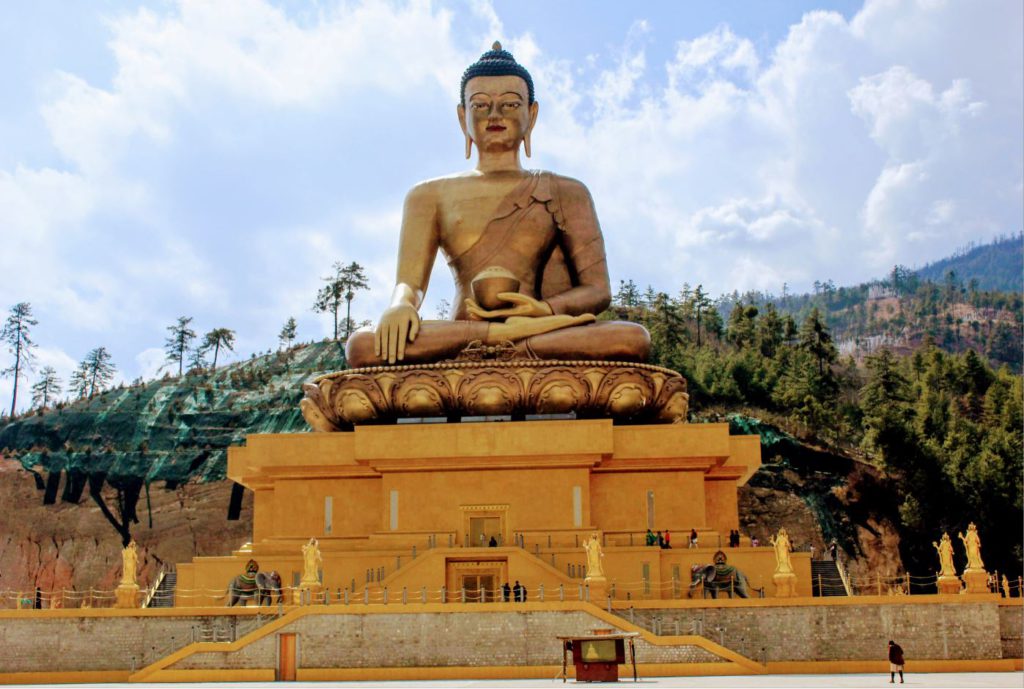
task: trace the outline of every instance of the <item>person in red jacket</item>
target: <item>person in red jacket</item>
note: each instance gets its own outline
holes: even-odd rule
[[[888,657],[890,664],[890,683],[894,683],[896,672],[900,677],[900,683],[904,683],[903,673],[904,663],[904,656],[903,649],[891,639],[888,643]]]

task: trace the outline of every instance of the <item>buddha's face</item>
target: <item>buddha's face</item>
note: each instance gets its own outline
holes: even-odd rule
[[[482,152],[502,152],[516,149],[531,130],[536,120],[538,109],[537,103],[528,104],[528,88],[526,82],[518,76],[484,76],[471,78],[466,84],[463,103],[458,108],[460,123],[464,131]]]

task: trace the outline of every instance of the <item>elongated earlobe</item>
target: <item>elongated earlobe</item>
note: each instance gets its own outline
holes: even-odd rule
[[[527,158],[531,158],[531,135],[528,131],[524,138],[524,151]]]
[[[465,137],[465,158],[470,160],[472,149],[472,140],[468,133]]]

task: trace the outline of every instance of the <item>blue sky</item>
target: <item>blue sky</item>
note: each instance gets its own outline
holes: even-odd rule
[[[922,265],[972,241],[1022,229],[1022,5],[1019,1],[885,0],[866,2],[464,2],[274,2],[254,0],[71,3],[39,0],[13,5],[0,15],[0,93],[0,307],[29,300],[38,316],[39,365],[54,365],[65,380],[89,348],[107,346],[126,380],[159,373],[165,328],[181,315],[193,316],[198,331],[229,326],[238,332],[237,358],[276,346],[276,335],[288,316],[298,319],[300,340],[319,339],[331,331],[329,320],[309,311],[320,279],[335,260],[367,265],[372,289],[355,301],[355,318],[375,319],[390,293],[402,198],[412,183],[467,168],[454,112],[459,74],[497,37],[533,72],[541,111],[530,165],[577,177],[591,187],[605,234],[613,280],[632,278],[673,294],[686,282],[720,294],[734,289],[803,290],[820,278],[848,284],[882,275],[895,264]],[[446,269],[438,265],[423,310],[428,318],[452,291]],[[9,394],[10,379],[0,381],[0,399]]]

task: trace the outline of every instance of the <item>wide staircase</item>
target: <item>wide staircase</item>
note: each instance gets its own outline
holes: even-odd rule
[[[848,593],[838,566],[836,562],[830,559],[811,560],[812,592],[814,596],[846,596]]]

